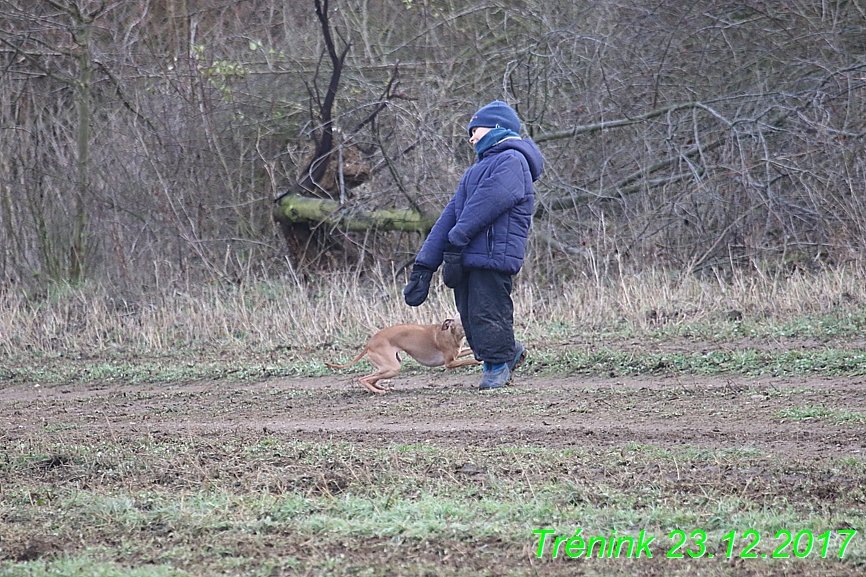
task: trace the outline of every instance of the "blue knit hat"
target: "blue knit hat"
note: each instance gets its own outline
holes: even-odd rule
[[[480,127],[494,128],[499,127],[505,128],[519,134],[520,130],[520,121],[515,111],[506,103],[502,101],[496,100],[483,107],[473,115],[468,126],[468,130],[471,138],[473,128]]]

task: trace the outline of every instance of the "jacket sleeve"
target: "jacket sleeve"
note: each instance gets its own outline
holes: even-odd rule
[[[415,260],[416,264],[419,264],[432,270],[438,269],[443,260],[443,255],[445,247],[448,242],[448,234],[456,222],[455,198],[453,196],[431,230]]]
[[[490,172],[481,179],[473,193],[468,197],[460,218],[454,224],[447,236],[447,241],[461,248],[467,246],[473,238],[522,200],[525,194],[523,177],[525,161],[517,151],[510,151],[500,155],[502,160],[492,166]]]

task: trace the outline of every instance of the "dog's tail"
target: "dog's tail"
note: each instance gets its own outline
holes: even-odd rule
[[[349,367],[359,362],[362,358],[367,352],[366,347],[356,358],[348,363],[340,365],[326,362],[324,364],[331,368],[337,369],[341,369]]]

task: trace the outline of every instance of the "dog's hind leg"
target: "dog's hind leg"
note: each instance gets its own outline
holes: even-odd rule
[[[381,386],[376,383],[383,377],[379,377],[378,372],[358,379],[360,384],[366,388],[371,392],[378,394],[383,394],[391,390],[391,388]]]
[[[388,369],[390,370],[380,369],[375,372],[375,373],[359,378],[359,382],[369,390],[372,392],[380,394],[390,391],[393,388],[380,386],[377,381],[391,378],[397,374],[400,370]]]
[[[399,373],[401,366],[401,362],[396,350],[392,352],[393,356],[390,354],[384,354],[372,350],[368,354],[368,359],[373,366],[377,368],[377,371],[369,375],[360,378],[359,382],[372,392],[381,394],[393,389],[377,385],[378,381],[391,378]]]

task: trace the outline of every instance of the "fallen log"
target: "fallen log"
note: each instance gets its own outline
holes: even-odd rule
[[[288,225],[305,223],[310,225],[325,224],[339,229],[345,232],[355,232],[371,230],[417,232],[424,234],[428,233],[439,216],[435,214],[423,214],[411,209],[385,209],[369,211],[362,211],[342,205],[338,202],[333,200],[307,197],[296,194],[289,194],[281,198],[275,206],[273,214],[277,221]]]

